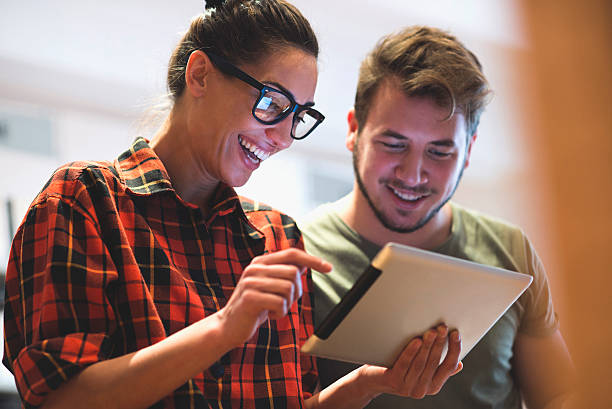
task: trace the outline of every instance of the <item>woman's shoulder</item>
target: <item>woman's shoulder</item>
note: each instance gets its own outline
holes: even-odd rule
[[[54,171],[35,199],[34,204],[46,201],[51,197],[55,197],[67,201],[74,201],[84,192],[95,186],[107,186],[111,180],[118,180],[119,176],[112,163],[108,161],[74,161],[62,165]]]
[[[288,239],[298,239],[302,236],[294,219],[283,212],[276,209],[264,203],[241,196],[239,196],[242,208],[248,220],[259,230],[265,233],[266,230],[271,229],[275,232],[283,232]]]
[[[239,196],[241,206],[245,214],[249,220],[253,219],[280,220],[286,223],[291,223],[295,224],[294,219],[283,212],[276,209],[269,205],[243,196]]]

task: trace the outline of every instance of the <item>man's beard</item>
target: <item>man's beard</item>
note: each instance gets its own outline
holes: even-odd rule
[[[442,201],[442,203],[428,213],[420,220],[415,224],[411,226],[399,226],[395,224],[384,214],[382,210],[377,207],[368,193],[359,172],[358,167],[359,157],[358,142],[357,140],[353,152],[353,165],[355,177],[359,188],[369,205],[371,209],[383,226],[389,230],[398,233],[411,233],[417,231],[429,222],[442,208],[451,198],[457,188],[465,167],[463,165],[454,187],[450,194]]]

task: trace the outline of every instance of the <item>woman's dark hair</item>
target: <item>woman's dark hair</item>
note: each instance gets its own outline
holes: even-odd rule
[[[272,52],[288,47],[295,47],[315,57],[318,57],[318,41],[309,23],[296,7],[283,0],[235,0],[217,1],[208,0],[205,13],[194,18],[189,28],[175,49],[170,59],[167,78],[170,97],[174,100],[180,97],[185,87],[185,70],[190,54],[195,50],[203,50],[225,58],[234,64],[255,63]]]

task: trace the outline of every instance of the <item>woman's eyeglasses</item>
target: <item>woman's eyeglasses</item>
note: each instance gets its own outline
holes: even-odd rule
[[[206,52],[212,63],[223,72],[239,79],[259,90],[260,94],[253,106],[252,113],[255,119],[261,123],[269,125],[278,123],[294,112],[293,121],[291,131],[291,138],[299,140],[303,139],[308,135],[325,119],[324,115],[312,108],[312,102],[305,105],[298,104],[292,96],[283,91],[263,84],[252,77],[222,57]]]

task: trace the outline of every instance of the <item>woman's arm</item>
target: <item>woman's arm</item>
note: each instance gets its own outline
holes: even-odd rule
[[[116,358],[98,362],[86,368],[48,396],[43,408],[83,407],[94,408],[134,408],[150,406],[217,361],[222,355],[233,347],[224,339],[222,326],[218,315],[215,314],[198,322],[147,348]]]
[[[278,319],[286,315],[295,301],[302,295],[301,274],[308,268],[315,268],[320,271],[330,271],[331,265],[298,249],[288,249],[267,255],[256,257],[244,271],[226,306],[216,313],[172,335],[156,344],[130,354],[93,364],[49,394],[44,404],[45,408],[85,407],[92,408],[132,408],[149,406],[166,396],[188,380],[209,367],[228,351],[249,339],[263,322],[269,318]]]

